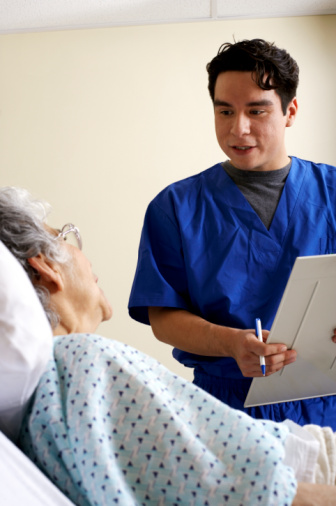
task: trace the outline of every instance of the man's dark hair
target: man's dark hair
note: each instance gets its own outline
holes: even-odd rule
[[[260,88],[264,90],[269,90],[274,89],[281,99],[282,110],[285,116],[289,102],[295,97],[297,88],[299,81],[299,68],[295,60],[284,49],[280,49],[272,43],[267,42],[262,39],[254,39],[252,40],[245,40],[235,43],[224,43],[219,49],[218,53],[206,67],[208,74],[208,89],[213,102],[214,100],[215,84],[219,74],[228,71],[241,71],[253,73],[253,79]]]

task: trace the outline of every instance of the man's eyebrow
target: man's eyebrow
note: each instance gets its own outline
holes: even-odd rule
[[[232,105],[227,102],[217,99],[215,99],[214,102],[214,106],[221,106],[228,107],[232,107]]]
[[[274,104],[271,100],[263,99],[264,100],[250,102],[246,105],[250,107],[261,106],[273,106]]]
[[[253,101],[246,104],[246,106],[250,107],[263,106],[273,106],[274,104],[271,100],[263,99],[264,100],[257,101]],[[222,107],[233,107],[230,103],[217,99],[215,99],[214,102],[214,106],[217,107],[221,106]]]

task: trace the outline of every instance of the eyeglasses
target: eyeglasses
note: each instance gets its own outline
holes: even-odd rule
[[[70,223],[69,223],[65,225],[64,225],[59,234],[54,238],[57,239],[61,238],[65,241],[81,250],[82,250],[82,241],[80,233],[78,227]]]

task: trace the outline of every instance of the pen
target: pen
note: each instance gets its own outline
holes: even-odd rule
[[[256,318],[255,322],[256,334],[257,337],[260,342],[263,342],[262,336],[262,332],[261,321],[259,318]],[[265,360],[264,356],[260,356],[260,363],[261,369],[263,376],[265,376],[266,368],[265,364]]]

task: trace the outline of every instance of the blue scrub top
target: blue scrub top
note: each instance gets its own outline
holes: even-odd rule
[[[129,315],[138,321],[148,324],[148,306],[158,306],[184,309],[200,316],[213,323],[236,328],[253,328],[256,316],[260,318],[265,329],[270,329],[296,257],[332,253],[336,253],[336,167],[318,164],[292,157],[292,165],[269,230],[264,225],[254,210],[220,164],[193,176],[168,186],[148,205],[140,243],[138,263],[129,302]],[[233,358],[204,357],[175,349],[172,353],[177,360],[201,373],[228,379],[244,379]]]

